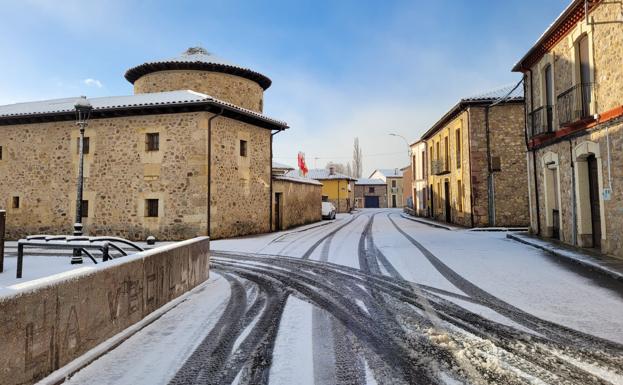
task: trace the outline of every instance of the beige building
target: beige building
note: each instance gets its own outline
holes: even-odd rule
[[[308,178],[289,174],[295,169],[289,166],[273,162],[273,230],[278,231],[322,220],[321,210],[322,194],[322,185],[319,181]]]
[[[623,258],[623,195],[618,187],[623,181],[623,152],[620,145],[623,140],[623,61],[623,29],[621,25],[621,6],[620,2],[574,0],[513,69],[524,74],[526,89],[526,109],[528,118],[526,128],[528,144],[527,164],[530,193],[530,214],[532,231],[542,236],[556,238],[568,244],[589,248]]]
[[[381,179],[387,184],[387,208],[402,208],[405,204],[403,197],[403,173],[401,169],[377,169],[371,174],[370,179]]]
[[[359,178],[355,183],[355,196],[356,208],[383,208],[387,207],[387,186],[384,180],[378,179]]]
[[[322,185],[322,201],[332,202],[336,208],[338,213],[349,213],[354,209],[355,199],[355,194],[354,183],[356,179],[346,175],[336,172],[335,167],[331,167],[328,169],[310,169],[306,177],[312,179],[319,181]],[[298,171],[291,171],[288,175],[298,176]]]
[[[421,139],[427,145],[428,197],[429,211],[434,219],[471,227],[492,226],[528,226],[528,192],[525,183],[518,183],[518,176],[526,174],[526,168],[524,160],[525,142],[523,133],[524,119],[523,95],[520,88],[505,88],[462,99],[423,135]]]
[[[403,198],[402,196],[403,202],[403,206],[409,206],[413,207],[413,191],[411,187],[413,183],[413,175],[411,165],[403,167],[401,170],[403,175]]]
[[[426,141],[420,140],[411,145],[411,172],[413,176],[411,186],[415,214],[421,216],[426,216],[430,215],[428,209],[428,172],[426,150]]]
[[[271,231],[272,220],[271,135],[287,128],[286,124],[263,115],[263,92],[272,84],[269,78],[254,71],[224,61],[200,48],[192,48],[175,58],[145,63],[127,71],[125,78],[134,85],[134,95],[88,99],[94,108],[86,131],[83,212],[86,235],[116,235],[132,239],[144,239],[149,235],[168,240],[183,239],[207,234],[217,238]],[[0,106],[0,208],[7,208],[7,236],[14,238],[41,233],[71,233],[75,215],[76,179],[78,167],[78,129],[75,123],[74,104],[77,97]]]

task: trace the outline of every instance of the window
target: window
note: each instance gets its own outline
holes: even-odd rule
[[[458,211],[462,213],[463,211],[463,192],[461,179],[457,181],[458,197]]]
[[[146,144],[146,151],[159,151],[159,133],[147,133],[145,138]]]
[[[456,142],[456,168],[459,169],[461,168],[461,161],[462,163],[461,154],[461,133],[460,129],[455,130]]]
[[[328,202],[328,196],[324,195],[322,197],[322,201],[324,202]]]
[[[444,152],[445,150],[444,156],[444,160],[445,162],[444,167],[444,171],[446,171],[450,169],[449,152],[449,141],[447,135],[444,139]]]
[[[90,148],[90,138],[88,137],[84,137],[83,148],[83,154],[89,154]],[[76,152],[78,155],[80,152],[80,139],[78,136],[76,143],[77,143]]]
[[[240,140],[240,156],[245,157],[247,157],[247,141],[245,140]]]
[[[3,148],[4,147],[0,146],[0,160],[4,159],[3,158],[3,151],[2,153]]]
[[[158,217],[159,215],[159,200],[157,199],[146,199],[145,204],[145,216],[148,217]]]
[[[87,200],[82,200],[82,202],[81,213],[83,218],[88,218],[89,216],[89,201]]]
[[[590,115],[590,108],[592,100],[592,94],[591,75],[589,53],[589,44],[588,35],[584,34],[578,42],[579,70],[581,87],[580,90],[582,118]]]
[[[15,209],[19,209],[20,207],[20,197],[18,196],[14,196],[12,199],[12,208]]]
[[[422,157],[421,155],[422,163],[422,173],[421,177],[423,180],[426,176],[426,169],[427,171],[426,164],[426,158],[425,151],[422,151]]]
[[[545,109],[547,129],[548,132],[552,130],[553,116],[552,111],[552,107],[554,103],[553,95],[554,93],[553,84],[552,65],[547,65],[544,70],[544,82],[545,91],[544,89],[545,99]]]
[[[373,194],[375,191],[374,192],[374,187],[369,187],[369,193]]]
[[[430,168],[429,173],[432,174],[433,174],[432,170],[433,156],[433,146],[430,146],[430,151],[429,156],[430,160],[429,165]]]
[[[392,180],[392,184],[391,182],[392,188],[396,188],[396,180]]]
[[[439,161],[440,157],[440,142],[436,142],[436,160]]]

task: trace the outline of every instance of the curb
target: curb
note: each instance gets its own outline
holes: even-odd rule
[[[76,373],[116,348],[134,335],[160,318],[168,312],[187,300],[192,295],[201,290],[208,284],[209,278],[191,290],[174,299],[158,309],[149,314],[144,318],[101,343],[77,358],[58,369],[36,383],[36,385],[55,385],[62,384]]]
[[[533,247],[542,250],[559,258],[582,266],[598,273],[602,274],[619,281],[623,282],[623,274],[605,267],[597,263],[567,255],[556,250],[530,241],[524,238],[509,233],[506,236],[507,238]]]
[[[433,227],[443,229],[448,231],[452,231],[455,229],[454,228],[440,224],[435,223],[415,218],[416,217],[409,216],[403,213],[401,213],[401,217],[409,220],[427,225]]]

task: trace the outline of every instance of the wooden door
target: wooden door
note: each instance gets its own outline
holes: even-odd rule
[[[446,222],[450,223],[451,221],[451,213],[450,192],[450,185],[448,180],[447,179],[444,183],[445,206],[445,218]]]
[[[593,247],[597,248],[601,248],[601,234],[600,201],[598,177],[598,170],[597,161],[594,155],[590,155],[587,160],[588,164],[589,182],[590,201],[591,215],[592,231]]]

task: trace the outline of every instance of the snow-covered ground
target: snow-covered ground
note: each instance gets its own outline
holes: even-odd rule
[[[212,242],[212,278],[201,291],[74,376],[68,383],[147,384],[169,383],[174,384],[360,384],[623,384],[623,284],[591,271],[561,263],[540,250],[507,239],[504,233],[442,230],[402,218],[398,209],[360,210],[353,215],[341,215],[335,221],[279,233]]]

